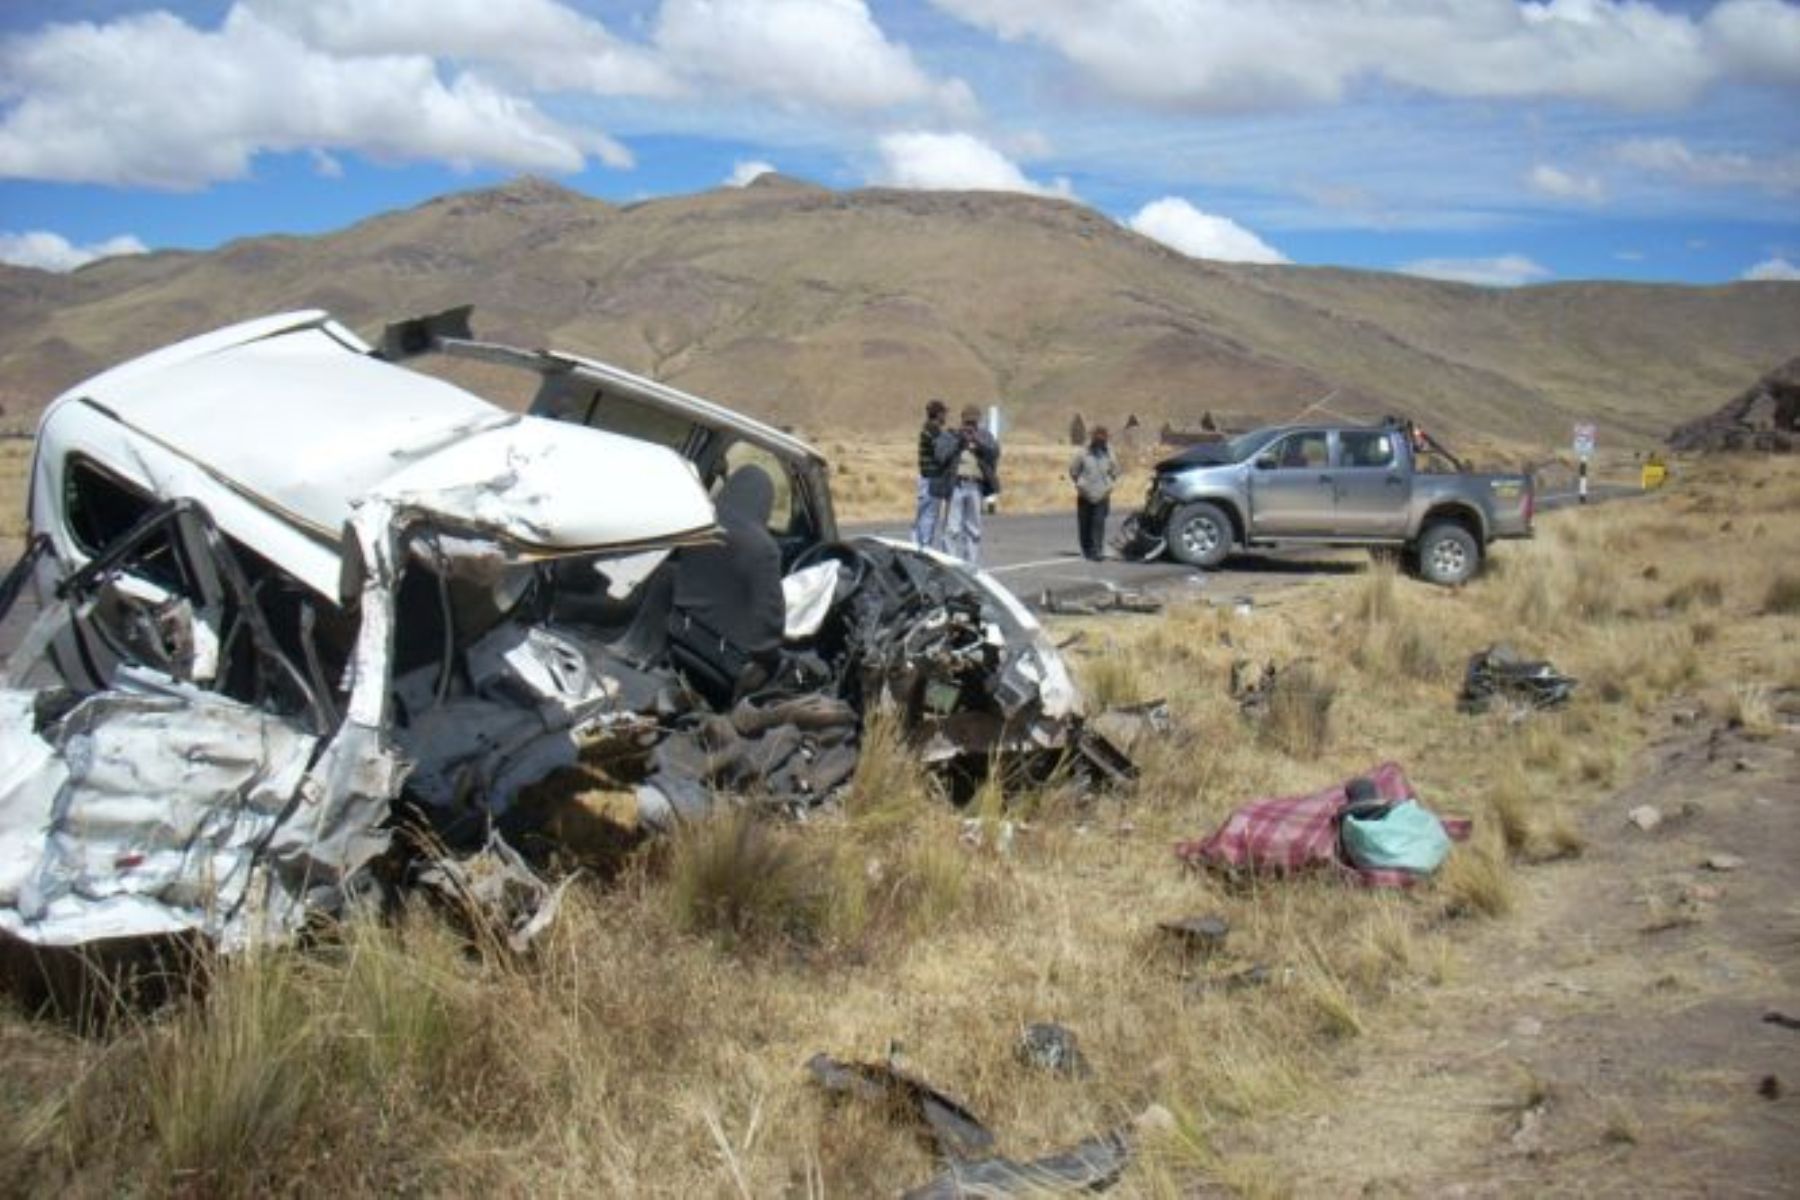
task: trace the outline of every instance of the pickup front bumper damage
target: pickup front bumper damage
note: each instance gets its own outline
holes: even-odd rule
[[[717,713],[693,698],[653,638],[621,637],[586,624],[539,571],[507,611],[481,628],[458,625],[472,595],[491,596],[493,547],[464,527],[455,539],[421,535],[430,515],[374,499],[354,516],[357,635],[345,660],[321,668],[309,621],[299,649],[271,633],[270,589],[247,585],[224,539],[210,538],[214,573],[235,585],[211,614],[171,613],[167,630],[144,632],[154,651],[127,655],[111,686],[85,695],[23,683],[43,679],[41,663],[9,661],[0,694],[0,932],[35,946],[81,946],[113,939],[195,935],[224,950],[292,939],[313,918],[338,916],[398,884],[489,910],[507,945],[522,950],[547,923],[561,892],[542,878],[557,826],[539,787],[566,770],[590,772],[612,788],[635,789],[641,827],[665,827],[723,802],[755,802],[794,813],[833,800],[852,780],[863,722],[880,706],[892,706],[923,764],[952,774],[1004,767],[1041,775],[1068,762],[1100,784],[1129,780],[1132,764],[1089,727],[1067,666],[1029,610],[990,577],[946,557],[872,539],[823,547],[809,558],[838,565],[829,594],[812,590],[810,632],[791,640],[778,691]],[[110,566],[62,578],[20,648],[40,655],[84,612],[104,603],[117,574]],[[412,627],[429,626],[443,650],[399,671],[394,649]],[[181,501],[184,520],[210,526],[203,506]],[[666,625],[666,613],[640,613],[636,630]],[[402,588],[407,571],[426,571],[430,586]]]

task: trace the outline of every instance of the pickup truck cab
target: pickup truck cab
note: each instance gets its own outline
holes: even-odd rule
[[[1235,550],[1306,544],[1400,549],[1423,578],[1446,586],[1463,583],[1477,573],[1487,548],[1495,539],[1531,537],[1535,493],[1531,476],[1424,471],[1407,427],[1397,423],[1374,426],[1321,425],[1281,426],[1256,430],[1226,441],[1195,446],[1159,463],[1134,534],[1153,550],[1163,548],[1178,561],[1205,568],[1217,567]]]

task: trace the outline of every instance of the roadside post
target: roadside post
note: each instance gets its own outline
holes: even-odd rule
[[[1588,463],[1594,452],[1596,429],[1592,423],[1577,423],[1574,427],[1573,449],[1579,459],[1578,476],[1578,503],[1585,505],[1588,500]]]
[[[987,431],[998,445],[1000,441],[1002,425],[1000,408],[998,404],[990,404],[986,410],[984,423]],[[997,512],[998,502],[998,495],[990,495],[984,498],[984,509],[989,513]]]

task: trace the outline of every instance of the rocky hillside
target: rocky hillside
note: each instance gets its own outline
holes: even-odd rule
[[[1791,452],[1800,447],[1800,356],[1762,378],[1716,411],[1679,426],[1668,438],[1669,445],[1680,451],[1715,451],[1750,450]]]
[[[472,301],[480,336],[587,352],[807,430],[890,431],[910,426],[924,397],[1004,402],[1020,423],[1060,431],[1075,411],[1115,422],[1134,412],[1148,425],[1193,423],[1205,409],[1241,420],[1282,418],[1326,394],[1337,412],[1408,412],[1449,431],[1557,444],[1577,417],[1646,443],[1718,403],[1800,349],[1800,286],[1770,282],[1707,288],[1575,283],[1502,291],[1376,273],[1189,260],[1075,203],[1006,194],[828,190],[770,175],[751,186],[618,207],[537,180],[449,196],[324,236],[244,239],[208,253],[167,253],[104,261],[67,276],[0,268],[0,403],[17,419],[65,386],[112,362],[187,334],[273,311],[321,305],[369,335],[389,318]]]

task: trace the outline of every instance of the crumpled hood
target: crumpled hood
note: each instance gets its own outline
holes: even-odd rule
[[[1227,442],[1203,443],[1191,446],[1170,457],[1160,461],[1154,466],[1157,473],[1177,471],[1193,467],[1229,465],[1232,461]]]
[[[435,518],[447,525],[486,532],[533,550],[556,554],[664,543],[704,533],[714,527],[714,508],[690,465],[672,450],[582,426],[527,416],[518,422],[476,433],[393,475],[373,494],[382,500]]]

